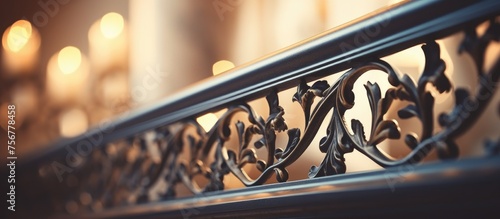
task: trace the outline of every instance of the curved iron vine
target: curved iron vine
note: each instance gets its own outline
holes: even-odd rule
[[[305,81],[301,81],[293,98],[303,108],[305,123],[302,136],[299,128],[289,129],[283,117],[285,111],[279,104],[277,92],[273,89],[266,98],[270,114],[266,119],[256,114],[248,103],[239,103],[228,108],[211,130],[207,132],[192,118],[178,124],[170,125],[111,144],[94,151],[76,173],[81,182],[69,186],[75,195],[67,198],[68,202],[78,202],[83,208],[93,210],[148,201],[155,199],[167,199],[175,197],[175,188],[180,182],[194,194],[224,189],[224,176],[231,173],[247,186],[263,184],[274,174],[280,183],[288,180],[287,167],[296,161],[310,145],[327,114],[333,111],[325,136],[321,139],[319,148],[326,155],[320,164],[310,169],[309,178],[344,173],[346,169],[344,154],[357,150],[381,166],[388,167],[416,163],[423,159],[432,149],[436,149],[441,159],[457,158],[458,148],[454,141],[461,134],[476,120],[493,96],[484,96],[485,92],[493,92],[497,86],[500,70],[500,60],[487,73],[483,68],[485,50],[490,42],[500,38],[500,25],[492,20],[484,35],[478,37],[474,28],[468,29],[460,51],[468,53],[473,59],[481,82],[477,93],[473,99],[465,89],[455,89],[456,104],[451,113],[438,116],[442,131],[434,134],[433,119],[434,96],[425,88],[429,83],[441,93],[451,91],[451,83],[444,73],[446,64],[440,57],[440,47],[434,40],[422,46],[425,57],[425,67],[421,76],[416,83],[407,75],[399,76],[389,64],[381,60],[374,60],[360,64],[344,74],[331,86],[325,81],[317,81],[310,86]],[[387,73],[389,82],[393,87],[389,88],[383,97],[377,83],[368,82],[365,86],[372,115],[369,140],[365,136],[365,127],[356,118],[351,121],[351,130],[345,125],[344,114],[354,106],[353,86],[359,77],[371,70],[377,70]],[[402,137],[397,120],[383,118],[395,100],[403,100],[410,103],[398,112],[399,119],[417,118],[421,122],[423,130],[419,137],[415,132],[404,136],[405,144],[413,150],[403,158],[395,160],[379,150],[376,145],[387,139],[398,139]],[[238,139],[237,151],[227,146],[231,133],[232,121],[239,112],[247,115],[248,125],[238,120],[234,125]],[[283,149],[276,146],[277,133],[287,131],[288,142]],[[251,178],[244,169],[245,165],[253,165],[260,173],[256,179]],[[257,156],[257,149],[264,149],[268,156],[262,159]],[[91,197],[89,202],[82,201],[82,194]],[[205,178],[206,183],[199,185],[197,177]],[[498,153],[498,146],[491,146],[494,153]],[[259,140],[252,143],[253,136],[259,136]],[[319,98],[317,105],[312,109],[313,102]]]

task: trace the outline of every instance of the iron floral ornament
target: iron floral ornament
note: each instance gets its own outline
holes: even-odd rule
[[[290,176],[286,168],[299,159],[319,132],[320,124],[326,119],[328,113],[333,112],[325,135],[320,141],[319,148],[325,155],[320,165],[311,167],[309,174],[310,178],[346,173],[344,154],[357,150],[382,167],[390,167],[416,163],[422,160],[434,148],[441,159],[455,159],[459,154],[455,139],[465,132],[478,117],[490,101],[492,95],[485,95],[486,91],[496,90],[500,71],[499,59],[487,73],[483,68],[485,51],[491,41],[499,41],[500,24],[490,20],[489,29],[481,36],[477,35],[474,28],[468,28],[459,52],[468,54],[473,58],[480,82],[478,91],[473,96],[463,89],[455,89],[455,106],[449,114],[439,115],[440,132],[436,132],[433,119],[434,97],[425,87],[432,84],[440,93],[452,91],[452,84],[445,74],[446,66],[440,55],[439,45],[433,41],[425,43],[422,47],[425,57],[425,67],[419,79],[415,82],[407,75],[399,76],[387,62],[377,59],[358,64],[344,74],[332,85],[322,79],[309,86],[304,79],[299,84],[292,98],[304,110],[305,128],[289,128],[284,118],[285,110],[280,104],[276,90],[271,90],[266,97],[270,113],[266,119],[256,113],[247,102],[233,103],[208,133],[197,123],[194,117],[106,145],[93,152],[74,174],[80,179],[78,183],[66,186],[72,196],[67,197],[64,188],[60,194],[67,202],[58,204],[76,203],[85,209],[96,211],[106,208],[158,200],[170,199],[176,197],[176,186],[183,185],[196,195],[225,189],[224,177],[230,173],[247,186],[261,185],[274,175],[279,182],[286,182]],[[349,129],[346,124],[345,113],[355,105],[355,96],[352,90],[355,82],[371,70],[385,71],[391,87],[382,95],[379,84],[367,82],[365,86],[371,112],[371,127],[365,128],[358,119],[351,120]],[[396,119],[384,119],[395,100],[402,100],[409,104],[397,112],[399,119],[416,118],[421,123],[423,132],[419,135],[412,133],[402,136],[401,128]],[[382,141],[401,138],[412,151],[400,159],[391,158],[376,147]],[[287,132],[288,144],[276,146],[276,135],[281,132]],[[260,172],[256,178],[249,177],[248,165]],[[233,121],[236,114],[245,114],[247,122]],[[237,138],[237,147],[230,147],[230,138]],[[256,150],[265,150],[267,156],[259,157]],[[498,147],[491,143],[491,152],[498,154]],[[91,196],[90,201],[82,200],[81,196]],[[365,131],[370,131],[370,139],[366,138]],[[313,101],[318,101],[314,108]]]

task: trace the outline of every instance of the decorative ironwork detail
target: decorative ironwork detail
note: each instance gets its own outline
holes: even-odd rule
[[[322,107],[333,108],[333,115],[325,137],[321,141],[320,148],[322,152],[326,153],[326,157],[318,167],[312,167],[309,176],[314,177],[342,173],[346,172],[344,154],[351,152],[355,149],[361,152],[378,164],[384,167],[406,164],[420,161],[428,152],[430,148],[438,146],[447,157],[456,157],[458,153],[456,145],[451,140],[441,139],[435,142],[429,142],[433,132],[433,113],[434,99],[430,92],[425,90],[426,84],[432,84],[440,93],[451,90],[451,85],[444,73],[445,65],[439,56],[439,45],[433,41],[422,46],[426,59],[425,69],[416,85],[408,75],[398,76],[389,64],[379,59],[356,67],[343,75],[335,85],[330,88],[325,96],[318,105],[318,112]],[[344,117],[345,111],[354,107],[354,96],[352,89],[355,81],[363,74],[370,70],[379,70],[387,73],[389,82],[393,87],[388,89],[383,98],[378,84],[369,82],[365,85],[372,114],[372,122],[370,139],[366,139],[364,128],[360,121],[353,119],[351,123],[353,134],[350,134],[345,124]],[[399,139],[401,134],[397,121],[384,119],[384,117],[394,100],[400,99],[411,103],[397,113],[402,120],[415,117],[421,121],[424,130],[419,139],[416,134],[408,134],[405,138],[405,142],[413,151],[405,157],[399,160],[394,160],[380,151],[376,146],[386,139]],[[323,112],[317,116],[324,116]]]
[[[434,96],[425,88],[429,83],[441,93],[451,91],[452,84],[445,74],[445,63],[440,57],[440,48],[436,42],[431,41],[422,46],[425,57],[425,67],[416,84],[409,75],[398,75],[388,63],[378,59],[359,64],[344,74],[332,85],[322,80],[314,82],[311,87],[302,79],[293,98],[304,110],[305,128],[289,128],[284,119],[285,110],[280,106],[277,91],[273,90],[266,97],[270,113],[266,120],[260,116],[246,103],[233,104],[207,133],[193,117],[174,125],[169,125],[117,142],[112,143],[93,151],[91,155],[75,173],[81,181],[74,185],[67,186],[77,195],[68,198],[68,202],[78,202],[81,207],[96,211],[104,208],[175,197],[177,184],[182,184],[195,194],[224,189],[224,176],[231,173],[247,186],[264,184],[273,174],[279,182],[287,181],[289,174],[286,168],[297,160],[311,144],[327,114],[333,112],[325,136],[321,139],[319,149],[326,155],[320,165],[310,168],[309,177],[317,177],[345,173],[346,169],[344,154],[357,150],[381,166],[388,167],[416,163],[423,159],[432,149],[436,149],[441,159],[453,159],[459,155],[455,139],[467,129],[478,117],[491,99],[491,95],[485,97],[484,92],[496,89],[500,72],[498,62],[489,73],[483,70],[484,54],[489,43],[500,38],[500,23],[492,22],[483,36],[478,36],[473,28],[466,30],[466,36],[459,52],[466,52],[473,58],[481,82],[477,94],[473,97],[464,89],[455,89],[456,104],[451,113],[438,116],[442,131],[436,133],[433,123]],[[346,125],[344,114],[355,105],[355,98],[352,88],[359,77],[371,70],[386,72],[391,87],[382,95],[378,83],[365,83],[373,124],[367,129],[356,119],[351,120],[351,131]],[[402,136],[397,120],[384,118],[395,100],[403,100],[410,103],[398,112],[399,119],[417,118],[421,122],[423,131],[420,135],[413,133]],[[387,139],[401,139],[412,151],[404,157],[396,161],[378,149],[376,145]],[[288,135],[288,142],[282,149],[276,145],[277,133],[285,131]],[[244,169],[247,164],[261,172],[254,180]],[[237,136],[238,142],[236,149],[227,146],[230,136]],[[248,122],[232,121],[238,113],[246,113]],[[256,149],[265,149],[267,157],[259,158]],[[81,195],[89,195],[91,201],[81,201]],[[494,152],[498,154],[498,145],[489,144]],[[365,130],[370,130],[370,138],[366,139]],[[231,130],[233,124],[237,135],[232,135]],[[313,102],[319,98],[317,105],[312,109]],[[252,142],[253,136],[258,136],[259,140]]]

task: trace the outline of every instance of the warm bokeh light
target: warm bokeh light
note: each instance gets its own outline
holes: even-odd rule
[[[64,112],[60,115],[59,120],[59,124],[60,134],[65,137],[73,137],[78,135],[81,134],[87,130],[88,126],[88,119],[86,114],[83,110],[74,108],[76,109],[71,109]]]
[[[38,62],[40,43],[40,36],[37,30],[33,27],[29,21],[23,20],[18,20],[5,30],[2,37],[2,66],[3,64],[8,74],[14,74],[22,72],[24,73],[33,72],[34,67],[36,66]]]
[[[207,113],[207,114],[201,116],[196,119],[199,124],[203,127],[203,129],[207,132],[214,126],[217,121],[217,117],[215,114],[211,113]]]
[[[102,33],[105,37],[110,39],[116,37],[123,31],[124,27],[124,21],[123,17],[119,14],[114,12],[110,12],[102,17],[100,23],[100,29]]]
[[[79,49],[75,47],[71,46],[67,46],[61,50],[60,51],[58,55],[58,65],[61,71],[65,74],[70,74],[76,71],[80,65],[81,63],[82,58],[81,57],[81,53]]]
[[[225,60],[220,60],[213,65],[212,69],[213,75],[217,75],[231,69],[235,67],[235,66],[232,62]]]
[[[88,60],[85,55],[80,53],[79,49],[72,47],[65,47],[64,49],[52,55],[47,64],[46,77],[46,83],[47,95],[51,98],[48,100],[61,103],[76,102],[82,101],[85,96],[89,88],[89,76],[90,72]]]
[[[23,124],[24,120],[31,115],[36,115],[39,103],[38,95],[38,91],[35,83],[24,82],[26,83],[16,84],[12,90],[11,99],[11,103],[15,105],[17,110],[16,115],[16,122],[19,125]]]
[[[93,74],[97,74],[99,75],[103,74],[111,69],[126,69],[128,65],[128,41],[127,26],[123,18],[119,13],[112,12],[104,15],[102,18],[95,21],[90,27],[88,33],[89,53],[90,63],[92,68]]]
[[[13,52],[19,52],[28,42],[31,36],[32,32],[32,28],[31,23],[25,20],[19,20],[14,23],[4,34],[7,34],[7,45],[4,45],[4,48],[8,48],[9,49]]]

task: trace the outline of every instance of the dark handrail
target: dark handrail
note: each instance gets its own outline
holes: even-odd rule
[[[338,176],[230,191],[223,191],[222,176],[230,172],[247,186],[260,185],[274,173],[281,183],[289,178],[285,168],[298,158],[309,145],[327,113],[334,110],[327,135],[322,141],[321,150],[326,154],[320,166],[312,168],[308,175],[312,178],[345,173],[344,154],[356,149],[389,171],[398,171],[397,167],[418,162],[434,148],[442,159],[456,158],[458,153],[453,139],[463,131],[455,126],[469,126],[478,116],[464,116],[460,122],[454,124],[454,119],[463,112],[464,100],[470,98],[463,91],[456,89],[456,105],[451,113],[440,117],[441,132],[433,133],[432,96],[424,90],[429,82],[440,91],[449,91],[451,86],[444,73],[445,66],[440,58],[439,45],[433,41],[463,30],[466,34],[462,49],[474,58],[480,80],[488,78],[497,84],[500,73],[499,59],[488,72],[483,72],[481,58],[487,44],[498,37],[498,21],[490,20],[492,35],[478,37],[470,30],[479,24],[500,14],[500,1],[415,1],[394,5],[300,42],[220,75],[197,83],[153,105],[133,112],[111,122],[112,131],[104,132],[99,127],[70,139],[63,139],[44,149],[20,160],[18,179],[25,190],[19,193],[19,200],[29,202],[42,215],[52,215],[65,209],[49,209],[53,203],[31,200],[32,196],[39,198],[54,195],[57,208],[63,203],[80,199],[73,196],[79,192],[94,193],[98,199],[110,201],[102,214],[89,214],[96,217],[117,216],[152,216],[178,217],[183,204],[203,206],[206,218],[220,213],[230,218],[240,213],[252,216],[264,216],[253,210],[264,209],[280,215],[301,216],[294,208],[300,208],[301,197],[332,201],[342,205],[341,200],[330,195],[345,197],[355,193],[358,200],[362,200],[360,192],[368,191],[369,198],[363,204],[371,211],[369,202],[376,202],[378,194],[386,196],[384,200],[402,208],[415,203],[426,206],[416,189],[425,186],[426,191],[442,190],[433,196],[447,195],[440,207],[451,208],[446,202],[454,200],[452,195],[466,186],[472,186],[477,183],[482,186],[476,193],[465,197],[480,199],[480,204],[474,204],[469,200],[460,201],[460,206],[493,211],[492,204],[498,204],[499,200],[489,193],[498,191],[499,174],[498,157],[448,163],[417,166],[411,173],[403,172],[400,193],[392,197],[385,189],[388,182],[383,172]],[[408,101],[415,105],[401,112],[400,118],[417,116],[425,130],[420,139],[410,136],[404,142],[413,150],[406,158],[393,161],[376,149],[377,142],[391,138],[400,138],[399,127],[393,122],[382,118],[393,99],[381,99],[378,84],[366,84],[373,120],[370,139],[365,139],[363,125],[356,120],[352,121],[352,135],[344,128],[343,115],[351,104],[350,88],[361,74],[372,69],[386,72],[393,89],[386,97]],[[54,184],[56,174],[51,165],[57,161],[68,160],[68,148],[75,147],[90,136],[100,136],[95,146],[100,149],[106,149],[107,144],[117,140],[124,140],[124,148],[141,147],[141,156],[147,153],[148,140],[137,135],[151,130],[163,145],[160,162],[155,163],[144,156],[130,164],[123,156],[113,161],[119,163],[117,169],[107,168],[119,172],[118,177],[111,176],[104,182],[81,177],[83,191],[72,191],[71,178],[60,184]],[[120,183],[134,181],[138,193],[150,189],[151,183],[143,187],[140,180],[143,172],[147,172],[148,183],[159,179],[169,183],[169,190],[181,180],[196,195],[213,192],[203,203],[196,203],[196,197],[123,208],[120,202],[113,202],[108,194]],[[251,157],[254,151],[241,149],[238,154],[223,147],[232,113],[243,111],[247,113],[253,129],[245,128],[243,123],[236,123],[240,136],[258,134],[263,136],[261,144],[268,149],[268,162]],[[425,71],[415,85],[403,77],[398,77],[390,65],[379,58],[422,43],[426,61]],[[306,129],[288,128],[281,117],[284,112],[278,102],[277,92],[293,87],[299,88],[293,99],[300,102],[308,98],[322,97],[312,112],[305,110]],[[192,138],[189,147],[194,157],[189,164],[194,166],[190,170],[176,159],[183,147],[183,131],[173,134],[167,125],[177,122],[196,129],[200,142]],[[87,163],[70,170],[79,176],[87,176],[97,168],[104,166],[100,161],[111,162],[106,151],[94,150],[85,155]],[[228,112],[208,134],[190,120],[202,114],[226,108]],[[247,102],[265,96],[269,104],[270,114],[266,121],[255,116]],[[245,163],[235,161],[237,155],[239,160],[250,159],[261,172],[258,179],[248,181],[242,168]],[[310,87],[306,83],[348,68],[352,68],[331,86],[325,81],[317,81]],[[284,150],[274,145],[275,133],[288,129],[289,141]],[[192,176],[202,173],[211,182],[202,190],[193,185]],[[321,210],[324,215],[333,213],[326,203],[317,206],[309,205],[303,208],[309,213]],[[480,114],[491,98],[476,101],[478,110],[466,112]],[[213,164],[203,163],[207,155],[215,147]],[[240,199],[249,193],[266,193],[260,198]],[[413,201],[396,204],[407,195],[418,197]],[[40,188],[30,187],[30,180],[41,180]],[[497,156],[500,146],[492,144],[491,154]],[[270,206],[258,206],[260,200],[270,201]],[[337,189],[341,185],[347,185],[351,190]],[[225,207],[233,207],[237,212],[226,211]],[[163,168],[171,170],[172,174],[164,174]],[[166,191],[165,199],[175,197]],[[288,189],[299,189],[294,192],[284,193]],[[142,161],[149,161],[148,166],[144,167]],[[323,192],[321,186],[331,186]],[[350,199],[350,206],[357,201]],[[479,90],[487,88],[482,84]],[[374,111],[382,114],[379,118]],[[351,211],[356,208],[347,206]]]
[[[112,132],[104,134],[101,144],[105,144],[113,140],[171,123],[207,112],[223,108],[229,103],[237,101],[248,101],[263,96],[265,91],[274,88],[281,90],[296,86],[299,82],[299,78],[306,78],[312,80],[330,73],[347,69],[357,59],[369,57],[382,57],[398,51],[399,49],[426,42],[431,39],[442,37],[457,31],[466,24],[470,24],[498,12],[500,8],[500,1],[457,1],[452,3],[445,1],[414,1],[389,7],[381,11],[375,12],[350,23],[337,27],[249,63],[230,70],[222,75],[204,80],[166,98],[155,105],[135,111],[124,117],[118,118],[109,125],[114,128]],[[92,129],[85,134],[69,139],[64,139],[33,154],[33,158],[20,161],[37,163],[54,155],[64,156],[64,146],[73,145],[89,136],[100,134],[100,129]],[[369,42],[359,44],[360,36],[365,30],[377,30],[381,33],[369,37]]]
[[[222,218],[244,217],[249,218],[408,218],[465,218],[484,217],[489,218],[498,214],[496,209],[500,201],[498,194],[500,194],[500,158],[493,158],[469,160],[454,163],[443,163],[435,165],[424,165],[417,167],[410,173],[401,173],[401,169],[393,168],[379,171],[341,175],[301,181],[290,182],[285,185],[281,184],[268,185],[257,188],[253,187],[230,191],[224,191],[207,195],[130,207],[121,207],[98,214],[89,214],[80,216],[84,218],[207,218],[213,217]]]

